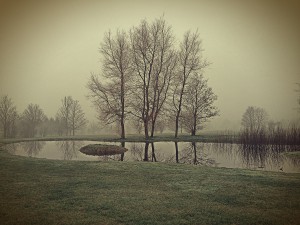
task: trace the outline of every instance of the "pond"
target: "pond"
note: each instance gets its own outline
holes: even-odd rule
[[[78,150],[84,146],[90,144],[97,144],[102,142],[88,141],[34,141],[32,142],[24,142],[5,145],[6,150],[12,154],[31,157],[65,160],[98,161],[146,161],[172,163],[182,163],[198,165],[204,165],[216,167],[239,168],[244,168],[257,170],[276,171],[300,173],[300,159],[288,157],[284,153],[288,151],[299,150],[299,146],[294,146],[293,150],[286,146],[244,146],[239,144],[211,143],[168,142],[142,143],[104,143],[107,144],[124,146],[129,150],[122,154],[112,155],[96,156],[86,155]]]

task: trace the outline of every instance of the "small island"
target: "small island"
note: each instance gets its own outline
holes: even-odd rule
[[[81,148],[80,151],[81,152],[87,155],[100,156],[109,155],[113,155],[125,153],[127,150],[126,148],[114,145],[93,144],[92,144],[88,145],[87,145]]]

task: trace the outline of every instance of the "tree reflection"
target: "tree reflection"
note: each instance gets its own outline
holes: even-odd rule
[[[124,161],[124,157],[125,153],[123,152],[120,157],[120,161]],[[125,148],[125,144],[127,144],[125,142],[121,142],[121,147]]]
[[[11,143],[13,144],[8,144],[4,146],[4,149],[9,153],[14,155],[15,154],[17,149],[19,145],[18,143]],[[1,148],[1,143],[0,146]]]
[[[156,155],[155,156],[155,151],[154,142],[151,142],[152,151],[151,158],[152,160],[150,161],[154,162],[152,161],[157,162]]]
[[[45,141],[29,141],[31,142],[26,142],[20,143],[21,146],[26,154],[30,157],[36,157],[38,155],[45,145],[46,144]]]
[[[143,161],[144,157],[144,149],[143,144],[139,143],[133,143],[133,144],[130,150],[131,150],[131,155],[134,161]]]
[[[145,144],[144,157],[143,161],[149,161],[148,151],[149,149],[149,142],[146,142]]]
[[[62,151],[63,155],[63,159],[66,160],[72,160],[73,158],[77,158],[77,155],[78,151],[83,145],[84,144],[83,141],[57,141],[56,144],[61,151]]]
[[[298,168],[300,168],[300,158],[296,157],[289,157],[285,156],[286,161],[288,161],[288,163],[293,165]]]
[[[287,151],[288,147],[289,146],[280,145],[282,146],[271,145],[255,144],[257,145],[251,144],[242,144],[244,145],[240,145],[239,151],[244,164],[245,164],[247,168],[252,168],[250,167],[259,168],[274,167],[283,171],[282,166],[284,159],[284,155],[283,157],[282,153]],[[293,164],[296,166],[294,163]]]
[[[203,145],[201,148],[200,142],[197,146],[195,142],[191,142],[184,148],[183,148],[179,157],[178,162],[184,163],[197,165],[201,165],[216,166],[216,162],[214,159],[208,158],[207,154],[205,154],[203,150]],[[176,143],[175,146],[176,148]]]
[[[108,161],[123,161],[122,158],[122,154],[125,154],[123,153],[121,154],[115,155],[108,155],[98,156],[99,161],[107,162]]]
[[[179,163],[179,153],[178,146],[178,142],[175,142],[175,153],[176,163]]]
[[[164,156],[161,154],[157,154],[156,152],[155,143],[151,142],[152,143],[146,142],[144,143],[133,143],[133,144],[130,150],[131,154],[131,158],[132,157],[134,161],[145,161],[150,162],[148,161],[154,162],[158,162],[157,157],[164,159]],[[151,152],[149,152],[149,147],[151,144]]]

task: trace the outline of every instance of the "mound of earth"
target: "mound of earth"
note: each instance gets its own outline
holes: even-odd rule
[[[114,145],[110,145],[94,144],[89,144],[91,145],[87,145],[81,148],[80,151],[81,152],[87,155],[101,156],[108,155],[112,155],[121,154],[127,151],[127,149],[126,148]]]

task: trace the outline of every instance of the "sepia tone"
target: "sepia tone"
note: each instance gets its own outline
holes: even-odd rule
[[[185,0],[148,1],[142,0],[92,0],[84,1],[70,0],[36,1],[0,0],[0,224],[299,224],[300,170],[300,27],[300,4],[296,1]]]
[[[20,111],[24,110],[29,103],[35,103],[40,105],[47,115],[54,117],[60,104],[60,99],[64,96],[72,96],[81,103],[86,112],[88,120],[93,120],[95,113],[86,97],[87,91],[83,84],[86,84],[91,72],[98,73],[100,69],[101,56],[98,50],[106,32],[118,29],[128,30],[133,26],[137,26],[142,19],[152,20],[163,15],[167,22],[172,26],[174,34],[179,42],[187,30],[198,30],[203,45],[205,57],[212,63],[206,73],[210,85],[219,97],[216,103],[222,114],[210,124],[220,130],[224,125],[230,128],[237,128],[238,121],[232,118],[240,118],[247,107],[253,105],[264,108],[271,113],[275,120],[297,119],[297,114],[294,109],[297,95],[294,91],[300,75],[298,63],[299,55],[299,4],[295,1],[253,1],[249,2],[231,1],[166,1],[155,4],[149,4],[145,1],[90,1],[86,3],[69,1],[53,1],[49,2],[29,1],[1,1],[0,25],[1,29],[0,52],[1,56],[0,79],[0,96],[7,95],[11,97]]]

